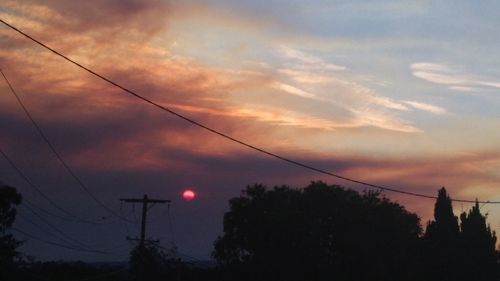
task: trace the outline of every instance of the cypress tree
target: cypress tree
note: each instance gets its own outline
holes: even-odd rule
[[[495,233],[486,222],[487,215],[482,215],[477,200],[476,203],[468,213],[464,212],[460,215],[461,221],[461,241],[463,252],[464,265],[461,269],[464,280],[475,280],[480,281],[499,280],[495,249],[497,237]]]
[[[460,250],[459,229],[458,218],[453,214],[452,202],[444,187],[438,191],[438,197],[435,204],[434,213],[434,221],[430,221],[427,226],[425,234],[423,238],[423,272],[425,280],[453,281],[460,280]]]

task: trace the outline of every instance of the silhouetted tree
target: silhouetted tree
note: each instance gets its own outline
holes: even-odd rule
[[[452,202],[445,189],[443,188],[439,190],[437,199],[435,205],[434,221],[429,222],[423,239],[423,244],[422,263],[424,272],[422,279],[433,281],[451,280],[455,281],[466,280],[499,280],[498,269],[498,262],[495,252],[496,238],[495,234],[486,223],[486,217],[481,214],[479,206],[477,202],[468,213],[463,212],[460,217],[461,223],[459,228],[457,217],[453,213]]]
[[[497,250],[496,253],[497,269],[497,276],[500,276],[500,250]]]
[[[162,251],[158,246],[153,243],[147,243],[143,244],[140,244],[133,249],[131,253],[130,266],[131,273],[135,276],[135,280],[145,281],[162,280],[173,280],[180,271],[181,264],[179,259],[175,258],[173,250],[168,252]]]
[[[4,185],[0,185],[0,280],[9,280],[14,269],[15,260],[19,257],[19,253],[15,250],[22,244],[18,241],[10,234],[6,231],[11,227],[15,220],[16,216],[16,205],[20,204],[22,199],[21,195],[17,193],[16,189],[12,187]]]
[[[480,281],[499,280],[498,271],[498,267],[495,249],[497,237],[486,222],[486,217],[481,214],[479,205],[477,202],[468,213],[464,212],[460,215],[461,221],[461,238],[463,253],[465,264],[461,269],[463,280],[473,280]]]
[[[442,239],[448,241],[451,239],[458,239],[459,233],[459,229],[458,220],[453,211],[452,202],[444,187],[442,187],[438,192],[438,197],[435,204],[434,212],[434,216],[435,220],[430,222],[427,227],[426,232],[426,236],[432,236],[436,239]]]
[[[429,281],[434,280],[444,281],[447,280],[460,280],[460,260],[461,262],[458,218],[453,214],[452,202],[444,187],[438,191],[438,197],[435,204],[434,213],[434,220],[428,223],[423,240],[424,247],[423,252],[423,262],[424,278]]]
[[[230,200],[230,210],[224,216],[224,234],[216,240],[213,254],[223,269],[233,274],[227,278],[234,280],[272,280],[330,280],[336,277],[340,280],[413,280],[416,263],[415,250],[421,230],[418,216],[408,212],[400,205],[392,202],[375,192],[362,194],[336,186],[314,181],[304,189],[292,189],[288,187],[276,187],[269,191],[264,185],[255,185],[244,190],[241,196]]]

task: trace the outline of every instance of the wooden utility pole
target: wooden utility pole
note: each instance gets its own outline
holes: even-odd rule
[[[127,237],[128,240],[132,240],[139,241],[139,246],[144,246],[144,242],[146,241],[157,242],[157,241],[146,240],[145,237],[146,231],[146,227],[147,213],[155,204],[162,203],[168,203],[172,202],[170,200],[156,199],[149,199],[146,193],[142,199],[128,199],[124,198],[119,200],[121,201],[129,203],[142,203],[142,212],[141,231],[140,238],[133,238]],[[152,204],[149,206],[148,208],[148,204]]]

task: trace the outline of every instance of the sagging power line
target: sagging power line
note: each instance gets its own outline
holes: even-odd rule
[[[63,231],[47,220],[33,209],[27,205],[22,205],[25,209],[32,213],[37,219],[36,221],[30,220],[32,219],[20,213],[18,214],[22,221],[24,221],[30,224],[41,231],[61,241],[59,244],[64,245],[71,248],[94,253],[106,255],[116,255],[115,250],[119,248],[123,248],[123,246],[117,246],[109,247],[105,249],[101,246],[90,246],[82,242],[71,235]]]
[[[108,207],[93,194],[90,190],[76,174],[57,151],[46,135],[30,113],[14,89],[12,85],[2,70],[1,68],[0,73],[1,73],[9,88],[11,92],[14,96],[25,114],[31,122],[41,137],[47,145],[51,151],[62,165],[66,171],[75,181],[88,195],[94,201],[101,207],[111,214],[122,220],[128,221],[127,219]]]
[[[282,156],[233,137],[229,135],[212,128],[184,115],[157,103],[129,89],[83,65],[74,60],[73,60],[22,31],[0,18],[0,20],[3,24],[49,51],[78,67],[106,82],[141,100],[166,112],[212,133],[253,150],[296,166],[325,175],[333,177],[350,182],[377,189],[401,194],[411,196],[430,199],[437,199],[437,196],[430,195],[406,191],[382,185],[374,184],[340,175],[300,162],[287,157]],[[481,201],[462,199],[452,199],[451,201],[467,203],[471,203],[500,204],[500,201]]]
[[[15,170],[22,179],[26,182],[29,187],[33,189],[43,198],[48,202],[55,208],[69,217],[67,219],[77,222],[95,224],[95,222],[83,219],[61,206],[49,197],[29,179],[22,171],[10,158],[3,150],[0,146],[0,153],[11,167]]]
[[[28,232],[17,227],[11,227],[12,230],[21,234],[25,236],[41,242],[56,247],[68,249],[76,251],[83,252],[98,254],[111,255],[116,255],[113,253],[108,253],[96,250],[86,249],[72,246],[48,240],[38,237]]]

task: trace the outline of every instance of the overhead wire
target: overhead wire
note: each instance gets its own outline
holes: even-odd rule
[[[23,199],[23,204],[25,204],[33,208],[34,208],[48,216],[56,218],[63,221],[77,223],[81,223],[98,224],[91,221],[87,222],[88,221],[83,221],[72,219],[68,217],[62,216],[49,211],[30,200],[24,196]]]
[[[59,239],[66,240],[66,242],[78,244],[80,246],[69,245],[65,246],[75,249],[80,249],[97,253],[108,254],[112,254],[108,252],[91,249],[90,250],[89,246],[73,238],[55,226],[42,216],[33,209],[36,209],[46,214],[66,221],[93,224],[98,224],[91,221],[88,221],[81,219],[57,204],[38,188],[17,166],[5,153],[0,147],[0,154],[2,154],[7,161],[18,173],[26,182],[29,186],[36,190],[39,194],[51,204],[59,210],[70,216],[75,217],[72,219],[54,214],[37,205],[27,198],[23,198],[24,203],[22,206],[32,213],[34,215],[61,236],[57,238]],[[20,216],[29,223],[36,226],[43,231],[47,233],[47,230],[30,220],[23,216]],[[56,243],[48,243],[51,244],[58,244]],[[47,242],[46,240],[41,242]]]
[[[29,218],[28,216],[24,216],[24,214],[18,213],[16,215],[16,219],[19,218],[23,221],[25,221],[32,225],[43,232],[51,236],[55,236],[61,241],[68,244],[69,245],[71,245],[73,242],[63,237],[57,237],[58,236],[58,235],[53,232],[49,230],[48,230],[34,221]],[[74,247],[78,247],[80,246],[76,246],[72,245]]]
[[[79,245],[79,247],[87,248],[91,248],[89,246],[82,242],[72,237],[57,227],[55,226],[42,216],[39,214],[34,210],[27,205],[23,206],[27,209],[40,220],[46,225],[58,233],[63,237],[73,242],[74,243]]]
[[[77,247],[98,252],[105,254],[112,254],[111,251],[116,249],[123,248],[123,245],[110,247],[108,250],[96,250],[92,247],[72,237],[54,225],[50,222],[28,205],[23,204],[22,206],[32,213],[34,215],[42,222],[50,228],[58,233],[61,237],[57,237],[60,239],[62,236],[64,239],[62,240],[72,241],[69,243],[74,243],[78,245]],[[45,229],[32,221],[30,223],[36,226],[43,231],[47,233],[46,229]],[[28,221],[29,219],[24,216],[21,216],[23,219]]]
[[[430,199],[437,199],[437,196],[430,195],[407,191],[386,186],[371,183],[347,177],[318,168],[277,154],[243,141],[205,125],[200,122],[181,114],[143,96],[92,70],[73,60],[22,31],[0,18],[0,22],[1,22],[8,27],[58,56],[106,82],[143,101],[166,112],[190,123],[212,133],[253,150],[296,166],[304,168],[321,174],[326,175],[350,182],[377,189],[401,194],[411,196]],[[450,199],[453,201],[467,203],[475,203],[500,204],[500,201],[481,201],[462,199]]]
[[[66,233],[49,222],[42,216],[26,205],[22,206],[32,213],[42,222],[48,227],[59,234],[56,234],[30,219],[26,216],[18,214],[21,219],[27,222],[43,232],[60,240],[63,241],[65,246],[72,248],[105,255],[117,255],[117,253],[113,251],[129,246],[126,245],[122,245],[110,247],[106,249],[97,250],[78,240],[72,237]],[[39,238],[35,240],[40,240]]]
[[[113,215],[123,220],[128,220],[121,216],[116,212],[107,206],[95,196],[79,177],[76,174],[63,158],[60,153],[58,153],[54,146],[43,131],[39,125],[35,120],[16,92],[8,79],[1,68],[0,71],[9,88],[11,92],[14,96],[21,107],[23,111],[29,119],[41,137],[47,145],[51,151],[62,165],[67,172],[84,191],[100,206],[107,211]]]
[[[169,233],[170,242],[174,247],[176,244],[176,242],[175,231],[171,214],[171,207],[170,202],[168,202],[167,209],[167,214]]]
[[[171,202],[167,202],[167,210],[166,208],[165,214],[167,221],[167,228],[168,233],[164,235],[157,237],[157,243],[159,243],[165,238],[169,238],[168,243],[169,243],[171,247],[176,248],[175,236],[174,229],[170,212],[171,212]]]
[[[132,203],[132,213],[134,222],[138,228],[139,229],[140,229],[140,225],[139,220],[136,213],[135,208],[135,203]]]
[[[69,211],[64,208],[58,204],[49,197],[29,179],[22,171],[12,160],[3,150],[0,146],[0,153],[8,163],[18,174],[27,184],[31,188],[35,190],[35,191],[55,208],[68,216],[74,218],[71,220],[78,222],[84,223],[95,224],[95,222],[83,219]]]
[[[123,222],[124,228],[126,232],[127,236],[127,237],[131,236],[130,234],[130,230],[127,223],[125,222]],[[120,201],[120,214],[123,216],[128,217],[128,215],[124,215],[123,212],[123,208],[122,210],[123,206],[122,201]]]
[[[97,251],[95,250],[76,247],[55,242],[41,238],[38,237],[20,229],[16,227],[11,227],[10,229],[23,235],[46,244],[58,247],[72,250],[76,251],[93,253],[100,254],[108,254],[101,251]]]
[[[197,263],[203,263],[208,261],[206,260],[201,260],[197,258],[187,254],[181,252],[176,249],[170,249],[166,247],[159,244],[155,244],[157,247],[167,252],[167,256],[169,252],[170,253],[180,258],[182,262],[194,264]]]

